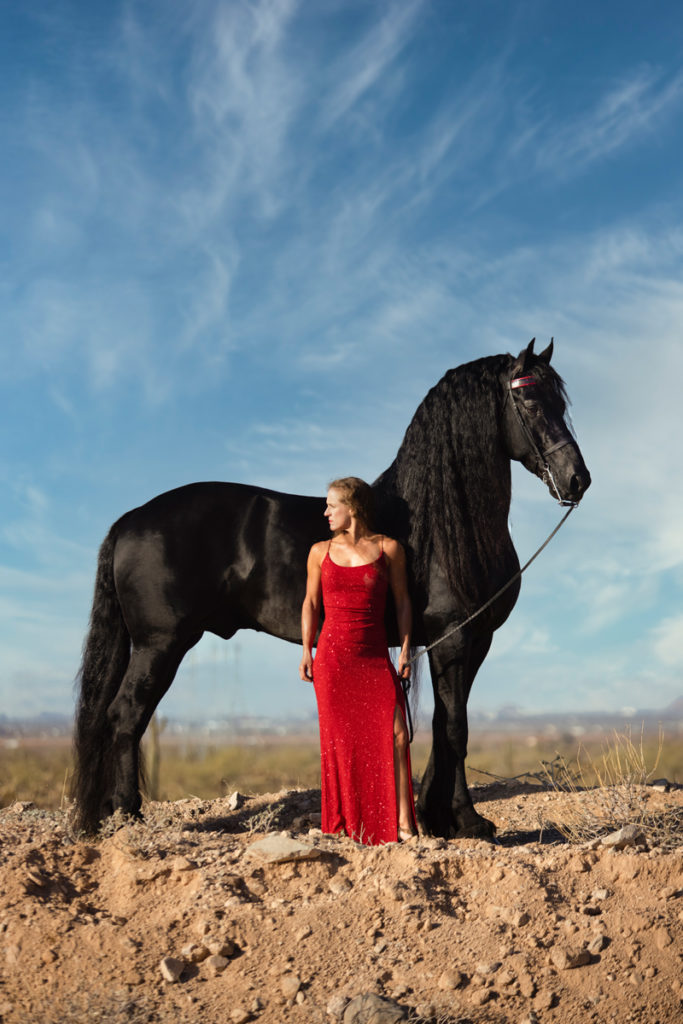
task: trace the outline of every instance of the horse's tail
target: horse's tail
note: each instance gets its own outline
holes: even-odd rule
[[[130,637],[124,621],[114,584],[113,561],[116,533],[113,527],[100,548],[89,629],[84,645],[82,663],[77,677],[78,695],[74,736],[74,772],[71,790],[75,803],[75,825],[87,833],[95,833],[101,821],[103,801],[111,795],[114,787],[114,760],[112,754],[112,732],[107,711],[119,688],[130,658]]]

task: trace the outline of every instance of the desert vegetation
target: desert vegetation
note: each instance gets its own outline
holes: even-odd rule
[[[547,782],[562,790],[613,785],[617,779],[644,784],[659,776],[675,783],[683,781],[683,745],[675,732],[636,729],[587,735],[579,741],[568,732],[554,737],[495,732],[481,732],[472,736],[467,767],[470,784],[525,778]],[[162,721],[156,733],[151,729],[145,741],[149,798],[159,800],[176,800],[191,796],[210,800],[238,790],[251,795],[285,789],[319,787],[319,753],[317,737],[313,732],[284,736],[250,735],[237,742],[192,734],[181,736],[167,734]],[[70,740],[65,736],[51,738],[28,736],[1,739],[0,806],[28,800],[43,809],[63,808],[68,795],[71,766]],[[418,731],[412,747],[413,774],[419,779],[430,752],[429,734],[424,730]]]

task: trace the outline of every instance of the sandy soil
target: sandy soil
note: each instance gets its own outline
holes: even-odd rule
[[[107,828],[103,837],[85,843],[72,835],[67,814],[16,803],[0,812],[0,1020],[5,1024],[69,1024],[73,1022],[304,1022],[388,1024],[395,1020],[515,1024],[631,1021],[654,1024],[681,1020],[682,981],[683,869],[680,847],[683,793],[641,789],[639,799],[652,820],[667,814],[667,828],[620,850],[596,841],[571,846],[550,823],[576,813],[565,796],[535,785],[515,783],[474,787],[478,809],[498,824],[500,844],[426,838],[376,849],[319,833],[319,791],[292,791],[247,799],[195,800],[147,804],[145,822]],[[386,1000],[384,1017],[359,1009],[357,997],[370,992]]]

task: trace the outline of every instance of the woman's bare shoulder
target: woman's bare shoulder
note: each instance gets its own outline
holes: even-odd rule
[[[309,553],[309,559],[319,563],[321,563],[327,552],[329,547],[329,540],[322,540],[315,543],[311,546]]]
[[[396,540],[385,535],[381,538],[384,551],[390,559],[396,558],[400,558],[404,553],[402,545]]]

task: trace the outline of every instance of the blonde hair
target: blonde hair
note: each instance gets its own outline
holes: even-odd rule
[[[328,491],[333,488],[341,494],[343,502],[357,518],[361,520],[367,528],[372,528],[374,505],[374,497],[372,489],[364,480],[354,476],[350,476],[333,480],[328,486]]]

